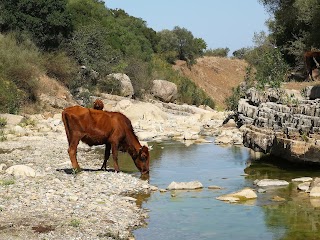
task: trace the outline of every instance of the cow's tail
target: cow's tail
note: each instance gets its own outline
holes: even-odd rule
[[[70,143],[70,128],[69,124],[68,115],[65,110],[64,112],[63,110],[62,115],[62,120],[64,124],[65,130],[67,137],[69,145]]]

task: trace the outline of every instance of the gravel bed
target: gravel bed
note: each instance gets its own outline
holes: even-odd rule
[[[142,226],[147,215],[146,211],[137,206],[136,201],[132,196],[139,193],[150,193],[151,187],[148,182],[124,173],[115,173],[111,171],[96,171],[101,165],[103,160],[88,151],[89,147],[83,144],[79,144],[78,155],[80,166],[90,169],[77,174],[72,173],[70,160],[67,151],[67,142],[63,127],[54,132],[41,133],[36,131],[28,136],[19,137],[8,141],[0,142],[0,183],[0,239],[133,239],[131,232],[136,228]],[[5,170],[14,165],[23,165],[31,167],[36,173],[36,177],[25,177],[10,175]]]

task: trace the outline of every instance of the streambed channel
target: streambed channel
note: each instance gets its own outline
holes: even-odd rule
[[[141,207],[147,209],[149,217],[146,221],[145,226],[134,231],[135,240],[190,239],[217,239],[221,240],[228,239],[247,240],[252,239],[319,239],[320,233],[320,208],[312,203],[307,193],[299,192],[291,180],[298,177],[320,177],[320,167],[307,167],[295,166],[289,163],[283,163],[278,159],[270,159],[266,161],[251,160],[248,148],[235,146],[223,147],[212,143],[202,144],[195,144],[187,146],[181,142],[148,143],[152,146],[149,183],[161,189],[166,189],[171,182],[185,182],[197,180],[203,184],[204,188],[200,190],[188,191],[180,191],[154,192],[147,196],[138,196]],[[257,192],[258,198],[254,200],[233,204],[217,200],[216,197],[237,191],[247,187],[257,190],[253,180],[265,178],[286,180],[290,182],[289,186],[274,189],[261,193]],[[120,161],[122,170],[139,176],[131,160]],[[207,188],[213,185],[221,187],[218,191]],[[281,197],[283,201],[271,201],[274,196]]]

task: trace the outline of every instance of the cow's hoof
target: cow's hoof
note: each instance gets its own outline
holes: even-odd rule
[[[77,174],[81,172],[82,171],[80,167],[78,168],[74,168],[72,172],[72,174]]]

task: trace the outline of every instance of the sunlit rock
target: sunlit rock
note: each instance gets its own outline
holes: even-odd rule
[[[10,167],[6,170],[7,175],[8,174],[10,174],[16,176],[20,176],[35,177],[36,175],[36,174],[35,170],[28,166],[22,165],[15,165]]]
[[[319,198],[320,196],[320,186],[315,186],[311,188],[310,193],[310,197],[315,197]]]
[[[263,179],[261,180],[255,181],[255,184],[260,187],[270,187],[285,186],[289,185],[289,182],[285,181],[286,180],[270,179]]]
[[[304,183],[300,183],[297,187],[297,189],[303,191],[307,192],[309,190],[311,183],[312,182],[302,182]]]
[[[310,182],[314,179],[310,177],[299,177],[301,178],[296,178],[292,179],[292,182]]]
[[[257,198],[257,194],[251,189],[250,188],[246,188],[239,191],[232,193],[220,196],[216,198],[218,200],[232,202],[245,201],[243,200],[255,199]]]
[[[203,187],[202,183],[198,181],[184,182],[174,182],[174,181],[170,183],[170,185],[166,188],[169,190],[190,190],[199,189],[203,188]]]

